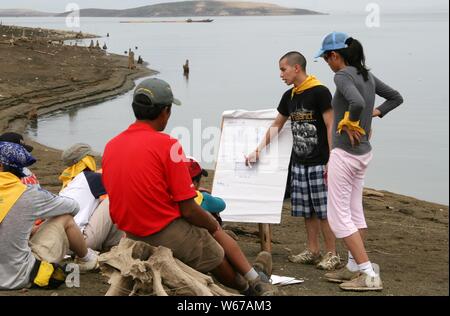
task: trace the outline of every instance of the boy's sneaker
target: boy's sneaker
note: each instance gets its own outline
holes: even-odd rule
[[[315,265],[319,263],[321,259],[321,255],[320,253],[316,254],[312,253],[308,248],[301,253],[297,255],[290,255],[288,258],[289,261],[294,263],[311,264]]]
[[[93,251],[92,249],[88,249],[89,252],[91,252],[91,256],[90,260],[86,261],[82,261],[80,258],[76,258],[75,261],[75,265],[76,263],[79,267],[79,270],[81,273],[91,271],[99,268],[98,257],[98,256],[97,252]]]
[[[340,283],[350,281],[355,278],[356,278],[360,275],[360,271],[354,271],[356,272],[350,271],[346,266],[341,269],[331,272],[325,274],[324,277],[327,281],[335,283]]]
[[[364,273],[361,273],[358,277],[353,279],[350,281],[342,283],[339,285],[342,290],[351,291],[381,291],[383,288],[382,282],[380,276],[378,275],[374,277],[370,277],[370,276]]]
[[[319,269],[326,270],[333,270],[337,268],[340,264],[340,259],[339,255],[335,255],[331,252],[328,252],[323,258],[317,265],[316,267]]]
[[[269,282],[266,282],[262,280],[260,276],[259,277],[252,281],[248,281],[249,287],[247,290],[242,292],[243,295],[248,296],[273,296],[277,295],[278,291],[278,289],[273,285]]]

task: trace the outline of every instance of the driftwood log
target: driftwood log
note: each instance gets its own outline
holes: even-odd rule
[[[367,197],[376,197],[383,198],[384,196],[384,194],[383,193],[376,190],[364,188],[363,191],[363,195]]]
[[[170,249],[163,247],[154,247],[142,242],[123,238],[120,242],[118,246],[113,247],[110,252],[102,254],[99,258],[100,267],[103,274],[109,278],[110,287],[105,296],[166,296],[170,295],[193,296],[223,296],[236,295],[225,290],[215,284],[212,278],[191,268],[179,260],[174,258]]]

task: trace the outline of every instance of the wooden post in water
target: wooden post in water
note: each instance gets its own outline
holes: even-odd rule
[[[261,244],[261,251],[266,251],[270,253],[271,253],[272,249],[271,241],[272,233],[272,228],[270,224],[258,224],[259,228],[259,232]]]

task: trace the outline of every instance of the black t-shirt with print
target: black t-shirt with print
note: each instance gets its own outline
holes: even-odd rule
[[[288,90],[283,96],[277,109],[280,114],[290,117],[293,137],[293,145],[292,156],[293,162],[304,165],[312,166],[313,165],[323,165],[327,164],[329,157],[329,150],[326,127],[323,118],[322,114],[331,108],[332,95],[326,86],[317,86],[307,90],[300,94],[295,94],[291,99],[292,89]]]

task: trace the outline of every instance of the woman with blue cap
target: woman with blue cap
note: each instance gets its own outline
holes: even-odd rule
[[[369,140],[371,131],[372,117],[382,118],[389,112],[401,104],[403,100],[400,94],[373,75],[366,65],[364,51],[360,42],[344,33],[334,32],[327,35],[323,40],[321,50],[317,53],[316,58],[322,57],[335,74],[334,79],[336,86],[336,91],[332,101],[332,105],[334,112],[333,143],[328,166],[328,200],[327,204],[329,224],[337,238],[343,238],[344,242],[348,249],[348,263],[343,269],[325,274],[325,278],[332,282],[341,283],[340,288],[344,290],[358,291],[383,290],[378,266],[370,262],[364,246],[364,237],[367,231],[367,227],[363,210],[362,197],[364,178],[367,167],[372,158],[372,148]],[[380,96],[387,100],[379,106],[374,107],[376,95]]]

